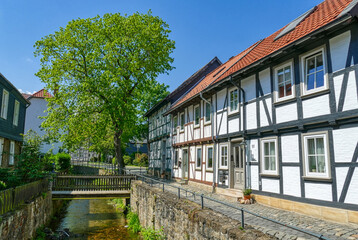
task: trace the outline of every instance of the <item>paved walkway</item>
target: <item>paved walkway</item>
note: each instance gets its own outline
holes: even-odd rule
[[[200,204],[201,200],[200,195],[203,194],[206,196],[243,208],[260,215],[266,217],[282,222],[286,224],[300,228],[323,236],[330,239],[358,239],[358,225],[350,224],[340,224],[315,218],[292,212],[265,206],[257,203],[249,205],[240,204],[236,201],[228,199],[218,194],[213,194],[206,188],[202,188],[197,185],[188,185],[180,186],[178,182],[165,181],[173,187],[166,186],[164,189],[178,195],[178,191],[176,187],[180,187],[189,191],[196,193],[196,197],[192,194],[181,191],[181,198],[185,197]],[[279,239],[295,239],[299,240],[304,239],[318,239],[309,235],[264,219],[245,213],[245,223],[265,233],[276,237]],[[241,221],[241,211],[232,208],[206,199],[204,201],[204,206],[216,211],[224,214],[231,218]],[[157,184],[156,186],[162,188],[162,186]]]

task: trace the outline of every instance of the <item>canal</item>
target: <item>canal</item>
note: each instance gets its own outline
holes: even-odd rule
[[[124,215],[120,209],[118,211],[111,200],[105,200],[71,200],[68,205],[66,214],[61,220],[57,228],[57,232],[68,228],[72,236],[68,239],[89,239],[93,240],[102,239],[127,239],[129,240],[140,239],[138,235],[133,233],[126,228],[126,220]]]

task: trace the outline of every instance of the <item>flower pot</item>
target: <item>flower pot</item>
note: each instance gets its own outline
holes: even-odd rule
[[[250,200],[251,199],[251,195],[244,195],[244,199],[246,200]]]

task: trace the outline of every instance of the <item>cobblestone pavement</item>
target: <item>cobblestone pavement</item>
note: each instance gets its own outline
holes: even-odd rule
[[[205,188],[201,188],[200,186],[186,185],[181,186],[178,182],[166,181],[170,186],[165,185],[165,191],[169,191],[175,194],[178,194],[178,189],[173,187],[179,187],[195,193],[195,196],[188,192],[181,190],[181,198],[187,198],[200,204],[201,202],[201,194],[223,202],[228,203],[260,215],[264,217],[268,217],[277,221],[318,234],[330,239],[358,239],[358,225],[352,224],[341,224],[323,220],[292,212],[265,206],[257,203],[249,205],[239,204],[237,201],[229,200],[221,195],[212,193]],[[281,239],[295,239],[299,240],[308,239],[317,239],[317,238],[290,228],[272,222],[252,215],[248,213],[244,213],[245,223],[265,233]],[[224,214],[231,218],[241,221],[241,211],[204,198],[204,206],[216,211]],[[162,185],[154,184],[153,186],[162,188]]]

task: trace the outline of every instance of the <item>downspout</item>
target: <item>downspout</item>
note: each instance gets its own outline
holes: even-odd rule
[[[216,185],[215,186],[216,180],[216,139],[214,136],[214,108],[213,104],[202,96],[202,92],[200,92],[200,98],[205,102],[209,104],[211,109],[211,132],[212,140],[214,144],[213,151],[213,176],[212,191],[214,194]]]
[[[246,101],[245,90],[239,86],[232,80],[232,76],[231,75],[229,80],[231,83],[233,85],[239,89],[241,91],[243,99],[243,111],[242,115],[243,121],[243,136],[244,142],[245,154],[249,153],[248,152],[246,140],[246,107],[245,103]],[[249,172],[247,166],[247,161],[245,161],[245,166],[246,172]],[[245,186],[246,184],[246,179],[245,181]],[[247,187],[246,185],[245,188]]]

